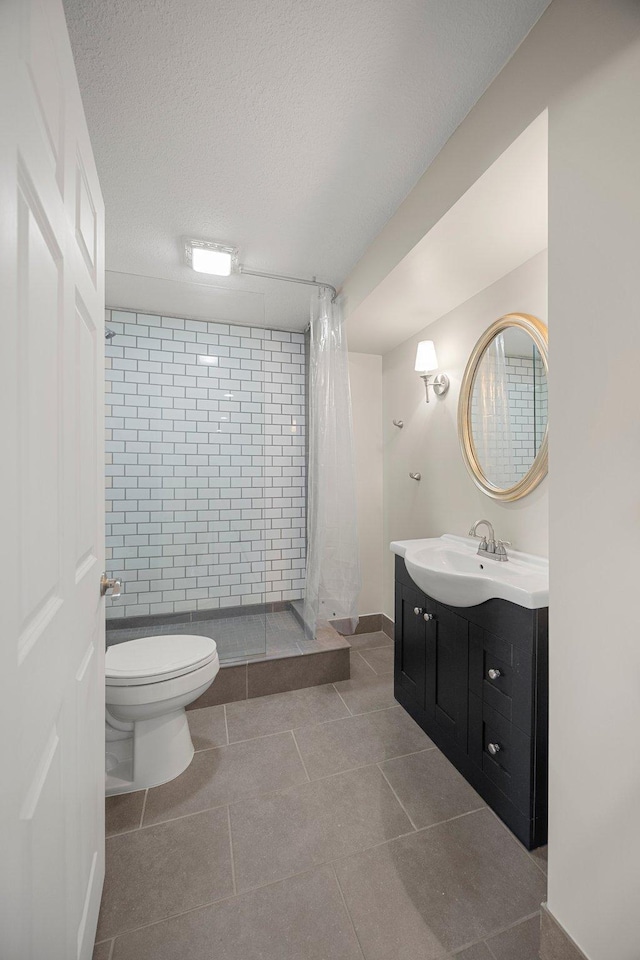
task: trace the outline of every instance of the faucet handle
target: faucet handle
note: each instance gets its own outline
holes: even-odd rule
[[[483,552],[488,552],[488,542],[486,536],[482,536],[480,539],[480,543],[478,547],[478,553],[482,551]]]
[[[497,540],[495,551],[496,556],[507,559],[507,552],[505,548],[507,546],[512,546],[510,541]]]

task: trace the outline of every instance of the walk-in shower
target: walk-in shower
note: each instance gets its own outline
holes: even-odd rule
[[[108,642],[113,643],[155,633],[204,633],[216,640],[221,661],[311,653],[319,622],[334,619],[346,633],[355,628],[359,573],[351,414],[344,330],[334,288],[316,282],[259,274],[316,286],[308,333],[109,309],[106,319],[106,541],[109,570],[122,581],[122,594],[107,603]]]
[[[295,604],[304,598],[306,553],[306,377],[305,334],[113,310],[107,313],[107,331],[117,336],[106,345],[107,550],[109,567],[122,579],[122,596],[107,603],[108,637],[111,643],[153,633],[207,633],[216,639],[222,660],[261,656],[268,652],[297,653],[304,636]]]

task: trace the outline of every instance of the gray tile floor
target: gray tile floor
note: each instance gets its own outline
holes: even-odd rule
[[[391,672],[392,644],[383,633],[353,637],[352,680],[192,711],[188,714],[197,755],[186,773],[168,785],[107,800],[107,871],[94,960],[449,960],[538,960],[540,903],[545,899],[545,851],[528,854],[393,698]]]
[[[201,620],[188,623],[171,623],[142,627],[121,627],[108,629],[107,641],[109,645],[156,634],[184,634],[208,636],[216,641],[221,662],[236,662],[254,658],[290,656],[312,651],[312,645],[305,638],[303,629],[297,617],[289,610],[279,612]]]

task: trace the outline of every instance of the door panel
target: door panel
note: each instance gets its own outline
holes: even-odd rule
[[[416,590],[404,586],[398,589],[399,608],[396,612],[396,622],[400,624],[398,635],[400,639],[396,644],[396,658],[395,671],[400,683],[409,694],[414,702],[424,709],[425,703],[425,624],[421,612],[416,614],[415,609],[422,611],[425,598]]]
[[[428,698],[432,699],[434,721],[448,737],[466,752],[467,730],[468,641],[468,623],[449,609],[427,598],[427,610],[433,613],[434,619],[427,624],[427,652]]]
[[[1,811],[3,868],[0,872],[0,956],[9,960],[50,958],[90,960],[104,872],[104,604],[99,595],[99,579],[104,565],[101,449],[103,445],[104,208],[85,123],[61,0],[5,0],[0,5],[0,173],[0,295],[3,306],[2,349],[0,353],[0,400],[3,411],[3,456],[0,474],[2,619],[0,654],[0,700],[5,738]]]

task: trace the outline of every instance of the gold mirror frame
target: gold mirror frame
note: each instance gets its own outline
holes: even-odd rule
[[[514,313],[505,315],[491,325],[476,343],[466,367],[462,383],[458,411],[458,431],[464,463],[477,487],[494,500],[515,501],[531,493],[546,475],[548,470],[548,423],[542,443],[533,463],[524,477],[516,484],[508,488],[497,488],[490,484],[481,466],[476,453],[471,428],[471,401],[473,386],[478,365],[486,349],[495,336],[508,329],[515,327],[527,333],[539,351],[548,378],[548,328],[537,318],[531,315]]]

